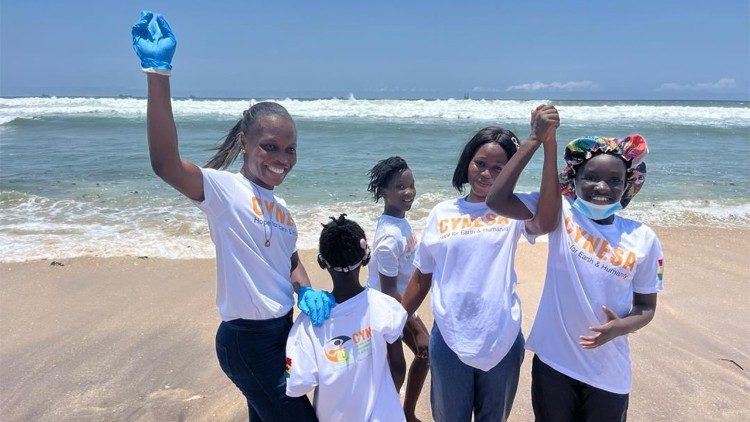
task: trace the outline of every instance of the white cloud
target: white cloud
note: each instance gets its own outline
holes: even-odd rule
[[[731,78],[723,78],[715,82],[709,82],[690,84],[666,83],[662,84],[656,91],[682,92],[709,92],[735,90],[738,87],[735,80]]]
[[[545,83],[537,81],[532,83],[528,83],[510,86],[505,91],[538,91],[542,90],[555,91],[585,91],[597,89],[598,85],[591,81],[586,80],[582,81],[556,82]]]

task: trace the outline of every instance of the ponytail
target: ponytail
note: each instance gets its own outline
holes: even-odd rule
[[[222,170],[228,168],[237,158],[240,154],[243,148],[242,140],[239,134],[242,133],[246,136],[252,136],[252,130],[255,129],[256,124],[261,118],[274,116],[289,119],[294,124],[291,116],[285,108],[278,103],[270,102],[260,102],[255,104],[243,112],[243,117],[232,128],[226,136],[221,145],[216,148],[217,151],[211,159],[205,164],[205,168],[221,169]]]
[[[218,169],[223,170],[230,166],[236,159],[242,150],[242,141],[240,136],[239,136],[242,131],[242,124],[243,120],[241,119],[235,124],[226,136],[222,144],[216,148],[217,151],[211,159],[203,166],[206,168]]]

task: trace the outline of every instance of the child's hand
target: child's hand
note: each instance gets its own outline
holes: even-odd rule
[[[602,308],[607,318],[607,322],[602,325],[589,327],[590,330],[599,334],[588,336],[579,336],[581,347],[585,349],[592,349],[602,345],[611,340],[623,334],[619,323],[620,319],[609,309],[603,305]]]
[[[132,40],[134,49],[141,61],[141,66],[144,71],[168,75],[170,74],[172,67],[171,63],[176,47],[176,39],[168,23],[164,17],[160,15],[155,15],[149,11],[142,11],[140,19],[132,28]]]
[[[532,136],[544,143],[552,142],[556,142],[556,129],[559,127],[560,121],[559,115],[556,109],[553,105],[543,104],[538,106],[532,111],[531,122],[531,128]]]
[[[314,326],[319,326],[330,317],[330,311],[336,304],[334,297],[331,293],[323,290],[316,290],[306,286],[301,286],[298,291],[298,309],[310,317],[311,321]]]

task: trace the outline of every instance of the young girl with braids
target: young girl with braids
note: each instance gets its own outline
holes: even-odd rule
[[[400,339],[407,317],[406,313],[397,300],[374,289],[363,287],[359,281],[360,268],[368,263],[370,255],[364,231],[356,222],[347,219],[343,214],[324,225],[320,236],[318,262],[321,267],[328,270],[333,282],[333,295],[337,304],[328,320],[319,327],[314,326],[307,315],[301,315],[294,323],[287,342],[287,395],[302,396],[315,388],[315,413],[321,422],[382,421],[405,421],[398,393],[405,377],[405,363]]]
[[[513,259],[519,237],[548,232],[554,225],[558,217],[551,206],[540,206],[538,214],[518,221],[499,216],[486,205],[485,200],[494,180],[519,149],[535,149],[544,144],[545,160],[540,195],[544,203],[552,203],[557,197],[557,179],[553,152],[551,162],[547,152],[556,148],[555,131],[560,119],[554,106],[543,105],[532,112],[531,133],[523,144],[519,144],[517,137],[509,130],[497,127],[487,127],[476,133],[466,144],[456,166],[453,177],[453,185],[460,193],[468,182],[470,189],[467,196],[441,202],[430,211],[414,260],[416,268],[404,295],[402,303],[409,314],[413,313],[432,288],[432,307],[435,319],[430,337],[429,360],[431,375],[431,401],[433,417],[438,422],[470,421],[474,415],[474,421],[505,421],[509,416],[515,395],[524,353],[520,302],[516,289],[516,278]]]
[[[292,322],[293,291],[298,293],[298,306],[317,324],[322,323],[335,303],[330,293],[312,290],[309,279],[296,251],[297,227],[284,202],[273,194],[274,187],[280,185],[296,163],[297,131],[290,114],[280,104],[265,102],[253,105],[232,128],[216,155],[202,168],[180,157],[176,130],[171,105],[169,77],[176,41],[165,17],[142,11],[141,19],[132,27],[133,46],[147,75],[148,89],[147,124],[149,153],[152,167],[157,175],[196,204],[207,216],[212,240],[216,248],[217,278],[216,303],[222,320],[216,336],[216,352],[221,368],[246,397],[250,421],[315,421],[314,409],[305,397],[291,398],[285,395],[284,366],[285,344]],[[239,174],[224,171],[238,156],[242,156],[243,164]]]
[[[545,285],[527,345],[535,354],[532,366],[532,402],[537,421],[626,421],[631,379],[628,334],[648,325],[655,313],[658,292],[662,291],[663,253],[655,233],[644,224],[614,214],[627,205],[640,189],[645,179],[645,157],[648,151],[645,139],[638,134],[622,138],[586,137],[573,140],[566,146],[564,158],[567,165],[560,175],[564,199],[557,209],[558,225],[549,235],[549,248]],[[486,201],[501,214],[511,218],[530,218],[535,203],[520,204],[513,191],[521,171],[532,156],[534,150],[526,150],[515,155],[497,178]]]
[[[378,162],[369,172],[370,178],[368,189],[376,202],[382,197],[384,201],[384,210],[378,221],[373,240],[372,258],[369,267],[368,286],[391,296],[400,302],[409,280],[414,270],[413,259],[417,244],[417,239],[406,217],[406,212],[410,210],[416,195],[413,173],[403,158],[394,156]],[[406,323],[403,340],[415,356],[408,373],[404,406],[407,421],[418,421],[415,412],[420,393],[429,369],[428,354],[429,335],[426,326],[416,313]]]

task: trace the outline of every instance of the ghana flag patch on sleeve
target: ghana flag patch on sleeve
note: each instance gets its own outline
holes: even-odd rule
[[[292,360],[290,357],[286,357],[285,372],[285,377],[288,378],[290,377],[291,373]]]
[[[658,261],[658,269],[657,274],[658,278],[660,281],[663,280],[664,266],[664,260],[663,258],[659,258]]]

